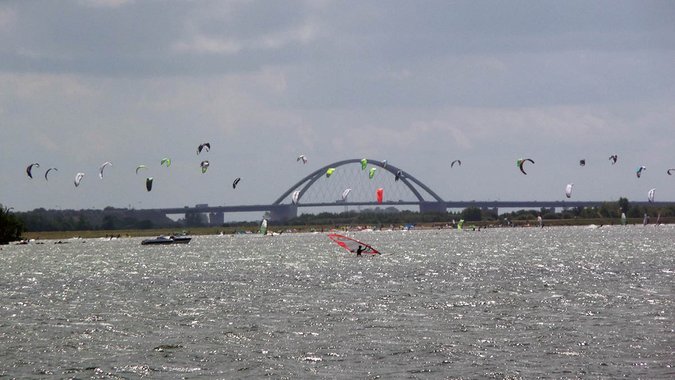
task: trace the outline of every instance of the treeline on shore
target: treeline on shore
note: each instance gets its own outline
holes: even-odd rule
[[[372,226],[416,224],[451,224],[460,220],[484,226],[513,224],[521,225],[535,222],[539,215],[550,224],[561,225],[587,224],[591,223],[604,224],[619,223],[622,212],[631,222],[641,221],[647,215],[652,222],[658,221],[665,223],[675,220],[675,205],[664,207],[645,207],[637,204],[632,206],[626,198],[621,198],[615,202],[607,202],[598,207],[576,208],[569,208],[558,211],[549,208],[520,210],[498,214],[492,209],[482,209],[475,207],[470,207],[458,212],[432,213],[423,213],[412,211],[400,211],[393,208],[335,213],[304,214],[287,221],[289,225],[301,226],[306,225],[324,225],[329,226],[352,225],[368,225]]]
[[[11,213],[11,209],[5,207],[0,204],[0,244],[6,244],[12,241],[19,240],[24,230],[24,223],[15,215]]]
[[[334,213],[302,214],[281,224],[272,222],[271,226],[279,228],[290,226],[301,228],[309,226],[322,226],[333,227],[366,225],[371,226],[381,226],[453,224],[461,219],[482,226],[510,224],[518,225],[532,223],[540,216],[550,225],[566,225],[596,223],[601,224],[618,223],[623,212],[632,221],[641,220],[648,215],[653,222],[669,223],[675,219],[675,205],[664,207],[655,207],[636,205],[631,205],[625,197],[615,202],[607,202],[598,207],[578,208],[570,208],[557,211],[552,209],[522,210],[499,214],[494,209],[483,209],[472,207],[456,212],[434,213],[423,213],[406,210],[401,211],[393,207]],[[0,243],[5,244],[10,241],[19,240],[23,232],[74,231],[119,231],[165,229],[180,229],[203,227],[221,228],[228,230],[250,230],[258,227],[260,221],[230,222],[215,226],[208,224],[208,220],[200,215],[186,215],[184,219],[173,220],[158,212],[108,207],[102,210],[48,210],[41,208],[25,212],[14,212],[0,205]]]
[[[102,210],[91,209],[75,210],[49,210],[40,208],[25,212],[17,212],[16,215],[24,224],[26,231],[75,231],[98,230],[116,230],[137,229],[141,230],[157,228],[180,228],[186,223],[177,222],[158,212],[152,211],[107,207]]]

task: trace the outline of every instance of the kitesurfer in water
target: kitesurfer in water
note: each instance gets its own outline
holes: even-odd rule
[[[356,251],[356,255],[359,256],[361,256],[363,251],[365,250],[365,247],[364,247],[360,245],[359,245]]]

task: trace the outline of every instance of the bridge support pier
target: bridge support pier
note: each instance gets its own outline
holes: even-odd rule
[[[420,210],[421,213],[430,212],[439,213],[443,213],[447,212],[446,204],[441,202],[420,202],[419,206]]]
[[[275,205],[275,207],[270,209],[270,221],[275,222],[283,222],[293,218],[297,217],[297,205],[292,204],[288,205],[287,203],[283,205]]]
[[[212,226],[220,226],[224,224],[224,212],[212,212],[210,213],[209,214],[209,225]]]
[[[493,213],[493,214],[498,216],[499,214],[499,212],[498,207],[489,207],[485,206],[481,208],[481,212],[482,210],[485,214],[485,212],[489,212]]]

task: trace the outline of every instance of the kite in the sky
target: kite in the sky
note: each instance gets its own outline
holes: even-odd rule
[[[300,191],[297,191],[297,190],[292,193],[292,202],[293,204],[297,204],[299,199],[300,193]]]
[[[653,188],[648,191],[648,200],[650,203],[654,202],[655,190],[655,188]]]
[[[234,190],[240,181],[242,179],[239,177],[234,180],[232,186]]]
[[[579,162],[580,167],[581,166],[585,166],[586,162],[586,160],[585,159],[581,159]]]
[[[84,173],[80,172],[76,174],[74,181],[75,187],[77,187],[79,186],[82,179],[85,175]]]
[[[137,166],[136,170],[136,174],[138,174],[139,170],[142,169],[147,169],[147,166],[145,165],[141,165]]]
[[[533,160],[529,158],[524,158],[526,159],[518,159],[516,163],[520,170],[523,174],[527,175],[527,174],[524,169],[524,163],[527,162],[534,164],[534,162]]]
[[[205,160],[201,162],[200,165],[202,173],[205,173],[210,165],[209,161]]]
[[[675,168],[670,168],[672,169],[668,169],[667,172],[668,175],[672,175],[673,172],[675,172]]]
[[[461,160],[457,159],[451,162],[451,168],[454,167],[455,164],[458,164],[460,166],[462,165]]]
[[[345,202],[349,194],[352,190],[351,188],[348,188],[344,190],[341,196],[342,200]]]
[[[334,172],[335,170],[335,168],[328,168],[325,175],[326,175],[326,178],[330,177]]]
[[[568,185],[567,183],[565,190],[565,194],[567,198],[571,198],[572,189],[574,184],[573,183],[569,183]]]
[[[303,164],[306,164],[308,160],[307,159],[305,155],[303,154],[302,154],[298,156],[296,160],[297,162],[302,161]]]
[[[361,166],[362,170],[365,170],[367,167],[368,162],[367,159],[363,158],[360,162],[361,162]]]
[[[646,168],[645,166],[641,166],[636,169],[636,174],[637,178],[640,178],[643,171],[647,169]]]
[[[403,176],[403,172],[400,170],[398,170],[395,175],[395,181],[399,181],[402,176]]]
[[[107,161],[106,160],[99,168],[99,176],[102,180],[103,178],[103,174],[104,170],[107,166],[111,166],[112,164],[111,162]]]
[[[166,167],[169,167],[171,164],[171,159],[167,157],[166,157],[161,160],[160,165],[166,165]]]
[[[48,174],[53,170],[58,171],[58,169],[56,168],[51,168],[47,169],[47,170],[44,175],[46,181],[47,180],[48,182]]]
[[[207,142],[199,145],[197,150],[197,154],[200,154],[205,148],[206,152],[210,151],[210,144],[211,143]]]
[[[616,155],[611,155],[609,158],[610,162],[611,160],[613,165],[614,164],[616,163],[618,159],[618,155],[614,154]]]
[[[26,171],[27,175],[32,179],[32,168],[34,167],[38,167],[40,166],[39,163],[34,163],[27,166]]]
[[[372,167],[369,171],[369,178],[372,179],[374,178],[376,172],[376,168],[374,167]]]
[[[153,182],[153,177],[147,177],[146,180],[146,189],[148,192],[152,190]]]

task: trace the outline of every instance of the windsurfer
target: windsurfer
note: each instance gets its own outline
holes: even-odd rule
[[[340,246],[345,249],[350,253],[354,253],[358,256],[362,256],[362,254],[380,254],[376,249],[369,245],[349,237],[337,234],[329,234],[328,237]]]

